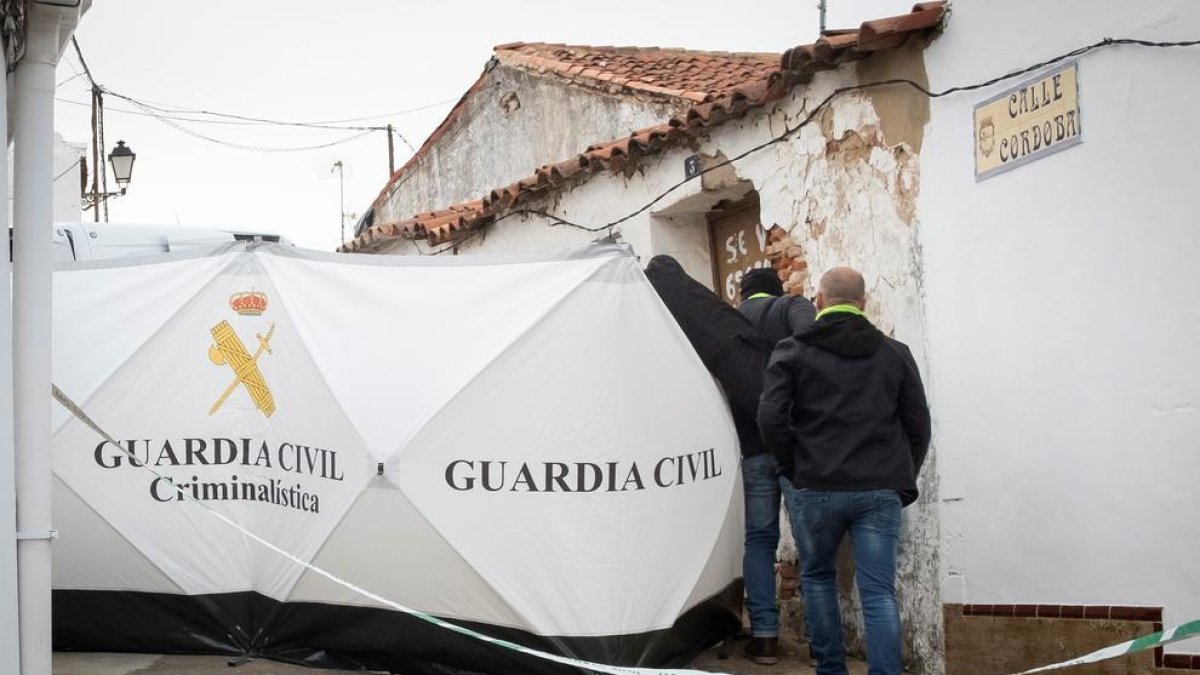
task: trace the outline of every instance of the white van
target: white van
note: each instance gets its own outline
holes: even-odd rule
[[[265,241],[290,245],[290,241],[280,235],[251,230],[171,225],[145,225],[77,222],[55,224],[53,231],[54,261],[61,261],[106,259],[134,255],[212,247],[232,241]]]

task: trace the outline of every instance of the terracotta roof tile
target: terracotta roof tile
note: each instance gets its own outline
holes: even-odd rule
[[[934,28],[940,24],[945,10],[945,2],[925,2],[916,4],[910,14],[864,22],[860,28],[857,49],[861,51],[871,51],[895,48],[904,43],[911,34]]]
[[[630,93],[642,93],[691,101],[707,100],[722,95],[732,86],[750,79],[767,79],[777,71],[779,58],[778,54],[744,54],[696,52],[678,49],[595,46],[575,46],[541,43],[514,43],[495,47],[496,58],[502,65],[542,71],[539,66],[548,61],[565,65],[566,69],[554,71],[567,76],[575,84],[584,85],[591,81],[595,84],[618,83]]]
[[[566,185],[600,171],[619,171],[637,157],[657,152],[685,141],[709,127],[737,117],[780,98],[794,86],[808,82],[816,71],[835,68],[842,63],[864,57],[877,50],[897,48],[914,35],[922,35],[940,26],[946,8],[946,2],[919,2],[910,14],[864,22],[858,29],[826,31],[814,44],[798,46],[771,58],[769,67],[763,65],[764,55],[704,53],[679,50],[597,47],[573,47],[562,45],[514,43],[497,47],[495,52],[516,55],[508,61],[528,64],[556,59],[555,72],[571,73],[574,78],[620,73],[629,78],[629,85],[647,93],[664,94],[695,102],[682,114],[618,139],[588,146],[583,152],[564,161],[543,166],[518,182],[491,190],[485,197],[400,221],[374,225],[343,247],[343,251],[372,251],[395,239],[426,239],[435,244],[453,240],[462,233],[483,226],[531,195]],[[434,143],[450,121],[449,117],[421,148]],[[392,184],[403,174],[403,169],[394,175],[380,197],[390,194]],[[463,99],[482,86],[482,77]]]

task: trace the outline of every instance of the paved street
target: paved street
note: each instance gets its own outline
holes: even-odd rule
[[[153,675],[342,675],[348,671],[314,669],[262,660],[252,661],[231,669],[229,657],[203,656],[169,656],[138,654],[78,653],[57,652],[54,656],[53,675]],[[805,658],[801,660],[797,646],[783,645],[780,663],[773,666],[759,666],[742,657],[738,651],[727,659],[719,659],[715,650],[710,650],[693,662],[692,667],[715,673],[725,672],[734,675],[811,675],[814,671]],[[850,668],[851,675],[861,675],[867,672],[863,662],[851,661]]]
[[[728,658],[720,659],[715,648],[705,652],[692,663],[691,667],[710,672],[734,675],[811,675],[815,672],[808,659],[806,646],[799,642],[785,640],[780,643],[779,662],[772,666],[763,666],[755,664],[740,654],[745,642],[737,642]],[[865,662],[850,660],[848,664],[850,675],[864,675],[867,671]]]
[[[229,657],[203,656],[168,656],[140,654],[82,653],[55,652],[53,675],[148,675],[153,674],[194,675],[330,675],[335,673],[342,675],[346,672],[322,669],[313,669],[267,661],[252,661],[231,669]]]

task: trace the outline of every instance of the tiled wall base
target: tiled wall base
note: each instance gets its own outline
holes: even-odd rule
[[[944,604],[946,647],[946,672],[958,675],[990,675],[1015,672],[1076,657],[1100,648],[1124,642],[1162,629],[1162,609],[1153,607],[1057,605],[968,605]],[[1200,669],[1200,656],[1165,654],[1159,649],[1070,669],[1073,675],[1168,674],[1170,669]]]
[[[1162,659],[1162,664],[1164,668],[1173,669],[1181,669],[1200,670],[1200,655],[1190,654],[1165,654]]]

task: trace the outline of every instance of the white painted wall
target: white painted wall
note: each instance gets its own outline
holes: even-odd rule
[[[650,218],[648,224],[649,242],[640,246],[641,250],[649,251],[651,255],[668,255],[676,259],[689,275],[713,290],[714,282],[711,268],[712,255],[708,223],[704,213],[688,212],[675,215],[663,215]],[[629,233],[626,229],[623,235],[629,238]]]
[[[87,144],[66,141],[56,132],[54,148],[54,222],[78,222],[82,216],[80,205],[80,169],[77,162],[87,153]]]
[[[1192,519],[1200,512],[1200,348],[1200,264],[1200,237],[1195,204],[1200,133],[1190,114],[1200,106],[1200,49],[1112,48],[1082,57],[1079,67],[1083,144],[977,184],[973,176],[972,107],[1006,86],[935,101],[921,165],[920,213],[937,444],[940,454],[945,602],[1163,605],[1167,625],[1200,617],[1200,542]],[[930,79],[935,90],[985,80],[1109,36],[1163,40],[1200,39],[1200,4],[1188,0],[1082,3],[1065,0],[956,1],[947,31],[926,53]]]

